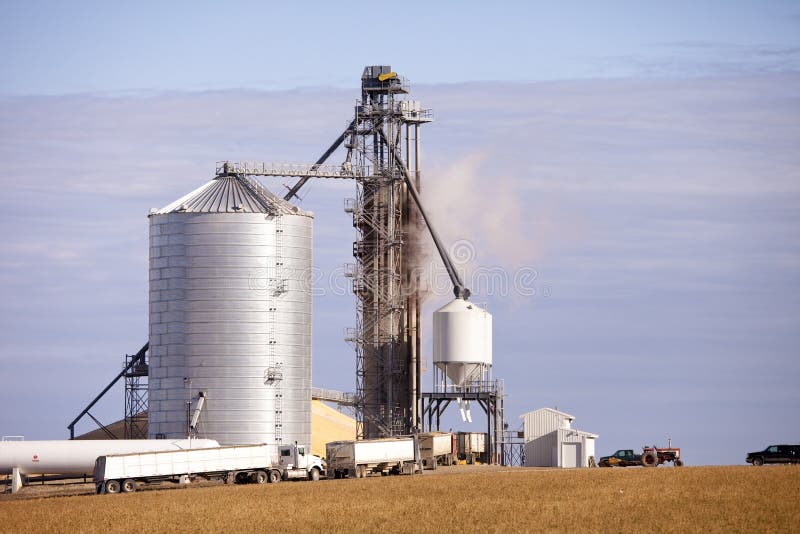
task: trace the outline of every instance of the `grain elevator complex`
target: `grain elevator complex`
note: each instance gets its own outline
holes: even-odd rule
[[[492,378],[492,315],[470,300],[470,293],[425,209],[421,171],[421,127],[432,120],[432,112],[408,97],[409,83],[387,66],[367,66],[361,76],[361,97],[346,128],[314,164],[276,164],[218,161],[213,179],[173,202],[149,213],[149,340],[135,355],[127,356],[121,373],[67,426],[73,439],[76,425],[84,416],[96,421],[108,438],[164,440],[196,439],[213,440],[223,446],[312,444],[312,398],[351,407],[355,416],[352,439],[398,438],[438,431],[444,411],[453,404],[464,424],[471,424],[476,406],[485,416],[486,426],[479,431],[452,436],[452,449],[439,457],[455,461],[457,441],[461,460],[521,464],[523,451],[518,433],[505,431],[502,381]],[[312,248],[313,214],[291,203],[311,179],[346,179],[355,181],[355,196],[345,200],[345,212],[351,216],[357,239],[351,244],[354,261],[344,268],[356,300],[355,324],[344,336],[355,352],[355,389],[351,394],[312,388]],[[421,250],[429,236],[452,284],[454,299],[433,313],[433,366],[429,389],[423,386]],[[118,380],[125,383],[125,410],[122,436],[99,423],[90,410]],[[281,199],[258,181],[271,177],[289,177],[297,181]],[[337,470],[337,474],[364,475],[365,464]],[[327,163],[336,151],[345,155],[338,163]],[[341,449],[329,442],[329,456]]]
[[[203,438],[212,436],[223,444],[308,442],[310,437],[311,362],[310,325],[311,216],[289,203],[310,179],[354,179],[357,195],[345,201],[345,211],[351,215],[357,238],[352,247],[355,262],[345,267],[357,302],[355,328],[348,329],[346,339],[354,347],[356,363],[355,393],[349,398],[355,409],[358,439],[407,435],[438,427],[443,410],[455,400],[466,420],[471,420],[470,400],[480,401],[490,419],[488,434],[501,436],[502,392],[491,379],[491,316],[467,300],[470,295],[424,211],[421,196],[421,126],[432,120],[432,112],[406,97],[409,83],[386,66],[368,66],[362,74],[362,94],[349,125],[316,163],[277,165],[247,162],[218,162],[215,179],[164,208],[150,213],[150,307],[148,437],[171,438],[192,434]],[[455,301],[434,313],[434,328],[442,331],[435,348],[436,379],[431,391],[423,393],[421,365],[421,314],[419,248],[428,231],[453,281]],[[265,177],[294,177],[298,181],[281,200],[256,181]],[[342,146],[345,153],[342,163],[327,164],[328,159]],[[500,439],[489,440],[498,451]]]

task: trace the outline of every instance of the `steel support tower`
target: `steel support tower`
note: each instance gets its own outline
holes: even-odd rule
[[[353,279],[353,290],[357,298],[356,328],[348,338],[355,346],[356,358],[357,438],[362,439],[407,434],[421,428],[420,303],[418,260],[416,241],[423,231],[417,209],[409,195],[403,174],[411,176],[418,190],[420,186],[420,125],[432,120],[430,111],[421,109],[418,103],[401,98],[409,92],[407,82],[386,66],[365,67],[362,77],[362,92],[346,142],[348,157],[344,165],[372,169],[369,175],[358,179],[356,199],[345,204],[345,210],[351,212],[358,237],[352,248],[356,264],[349,272]]]
[[[125,394],[124,439],[147,439],[148,435],[147,425],[148,421],[148,368],[145,351],[135,355],[126,355],[126,364],[124,368]]]
[[[521,455],[513,446],[511,435],[505,431],[504,408],[504,380],[476,380],[463,387],[446,384],[445,379],[441,376],[437,378],[435,369],[433,391],[422,393],[422,422],[424,431],[440,431],[441,416],[454,401],[460,406],[462,402],[476,402],[486,416],[486,451],[487,461],[491,464],[512,465],[513,457],[507,457],[506,452],[514,452]]]

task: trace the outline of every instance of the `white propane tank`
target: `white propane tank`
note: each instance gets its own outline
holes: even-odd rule
[[[173,450],[210,448],[220,446],[216,440],[205,439],[181,440],[59,440],[37,441],[10,441],[0,442],[0,474],[11,474],[13,468],[19,468],[20,474],[38,474],[91,475],[97,458],[104,455]]]
[[[470,380],[481,379],[480,373],[492,365],[492,316],[484,309],[471,302],[459,298],[445,305],[433,313],[433,362],[456,386],[461,386]]]

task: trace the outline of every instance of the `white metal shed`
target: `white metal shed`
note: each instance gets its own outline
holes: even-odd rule
[[[575,416],[550,408],[543,408],[525,414],[520,417],[524,420],[525,458],[524,466],[535,467],[586,467],[590,466],[590,460],[595,454],[595,441],[599,435],[574,429],[570,426]]]

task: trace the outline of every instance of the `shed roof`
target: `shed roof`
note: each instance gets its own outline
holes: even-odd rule
[[[557,431],[561,432],[565,432],[574,433],[581,436],[597,439],[600,435],[593,433],[579,430],[575,429],[560,429]]]
[[[528,415],[531,414],[543,411],[547,411],[555,414],[567,419],[571,421],[575,420],[575,416],[560,411],[549,407],[546,407],[524,413],[518,417],[523,418]]]
[[[312,216],[275,195],[256,181],[247,177],[226,175],[216,177],[183,197],[160,209],[152,210],[150,215],[173,213],[263,213],[273,215],[287,214]]]

